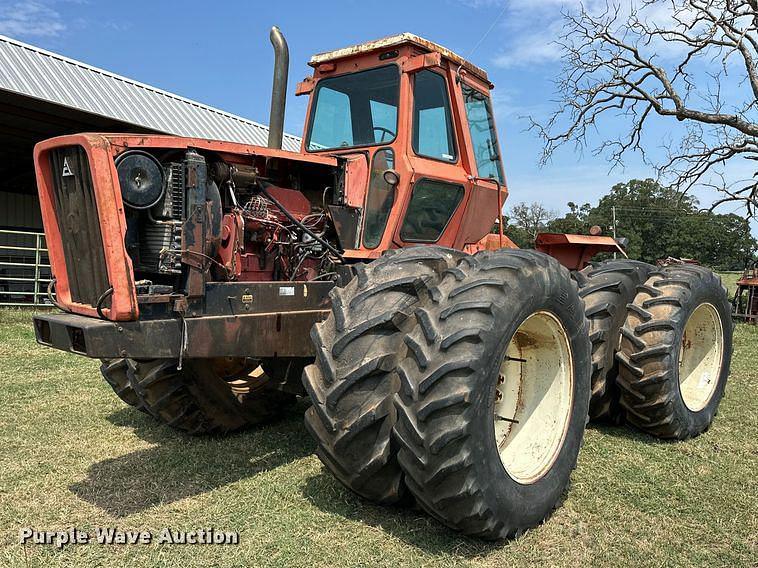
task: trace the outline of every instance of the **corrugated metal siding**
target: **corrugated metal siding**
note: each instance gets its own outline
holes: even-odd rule
[[[170,93],[0,35],[0,89],[6,90],[162,132],[176,135],[245,143],[266,146],[269,129],[263,125]],[[299,151],[300,138],[285,133],[283,145],[286,150]]]
[[[11,228],[16,229],[23,228],[29,230],[42,230],[42,222],[38,199],[37,195],[5,192],[0,184],[0,229],[5,228]]]

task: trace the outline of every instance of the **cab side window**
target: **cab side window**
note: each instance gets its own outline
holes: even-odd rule
[[[428,70],[423,70],[415,74],[414,81],[414,99],[412,148],[417,155],[454,163],[456,159],[456,151],[446,82],[443,76]]]
[[[461,86],[472,143],[479,177],[495,179],[502,184],[504,179],[500,155],[490,101],[488,97],[462,82]]]
[[[411,198],[400,233],[401,239],[406,242],[436,242],[440,237],[463,197],[464,191],[463,186],[430,179],[422,179],[414,184]]]

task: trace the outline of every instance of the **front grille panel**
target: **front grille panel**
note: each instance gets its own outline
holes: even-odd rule
[[[86,153],[80,145],[57,148],[50,151],[50,162],[56,217],[61,237],[71,297],[74,302],[95,306],[98,299],[110,286],[107,274],[103,244],[89,163]],[[103,307],[110,306],[108,300]]]

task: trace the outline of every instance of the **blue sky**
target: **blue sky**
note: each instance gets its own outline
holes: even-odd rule
[[[624,170],[609,171],[609,161],[588,151],[579,154],[571,147],[563,148],[545,168],[538,167],[541,145],[535,134],[526,131],[525,114],[544,118],[554,109],[552,80],[559,71],[558,50],[552,42],[560,31],[560,9],[578,2],[566,0],[499,0],[382,1],[310,1],[248,2],[241,0],[193,1],[0,0],[0,33],[7,35],[260,122],[267,123],[273,57],[267,34],[272,25],[278,25],[288,38],[291,60],[286,130],[301,135],[306,100],[294,97],[295,83],[310,73],[305,61],[312,54],[404,31],[412,32],[449,47],[487,70],[495,86],[493,97],[510,194],[509,202],[540,201],[561,212],[568,201],[593,203],[615,183],[637,177],[650,177],[654,173],[637,159],[630,160]],[[471,55],[471,50],[501,12],[503,16]],[[666,133],[665,123],[653,128],[652,139]],[[709,203],[713,194],[696,193],[704,205]],[[603,127],[610,131],[621,126],[611,121]],[[657,152],[654,140],[650,150]]]

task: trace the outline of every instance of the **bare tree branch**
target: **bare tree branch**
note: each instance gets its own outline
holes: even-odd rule
[[[557,214],[554,210],[549,209],[539,202],[534,202],[530,204],[522,202],[515,205],[511,208],[509,216],[515,225],[519,227],[525,231],[534,239],[540,231],[544,230],[548,222],[556,218]]]
[[[612,165],[623,165],[625,156],[632,152],[640,154],[645,162],[657,169],[660,180],[683,192],[697,185],[716,188],[725,195],[714,204],[743,203],[751,217],[758,207],[755,179],[736,183],[715,185],[712,180],[726,164],[738,158],[758,160],[758,0],[639,0],[630,6],[617,0],[607,0],[605,8],[599,12],[582,7],[564,13],[565,31],[557,41],[563,52],[563,70],[556,82],[560,107],[544,124],[531,119],[531,126],[544,140],[542,163],[547,163],[558,148],[571,141],[581,148],[588,145],[602,119],[609,115],[627,120],[630,126],[621,137],[600,142],[593,150],[596,154],[608,156]],[[645,135],[653,118],[665,120],[674,118],[683,123],[678,141],[665,143],[666,159],[659,163],[650,162]]]

